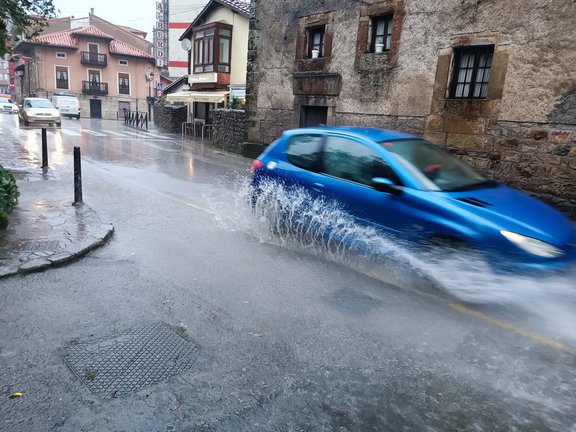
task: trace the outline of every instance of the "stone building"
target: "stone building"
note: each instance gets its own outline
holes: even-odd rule
[[[542,1],[538,0],[440,0],[433,2],[410,0],[287,0],[279,1],[253,0],[249,54],[247,91],[249,124],[248,140],[268,144],[287,128],[317,124],[354,125],[398,129],[421,135],[461,156],[486,175],[540,197],[576,218],[576,48],[576,2],[569,0]]]

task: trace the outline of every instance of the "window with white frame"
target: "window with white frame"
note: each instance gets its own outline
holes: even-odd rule
[[[69,80],[68,67],[64,66],[56,66],[55,68],[56,84],[56,88],[59,89],[69,89]]]
[[[118,64],[123,66],[127,66],[128,64],[128,60],[123,59],[119,59],[121,60],[118,60]]]
[[[67,54],[64,52],[56,52],[56,57],[59,58],[63,58],[63,59],[67,58]]]

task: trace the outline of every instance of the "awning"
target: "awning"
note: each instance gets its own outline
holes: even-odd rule
[[[221,103],[225,102],[227,97],[229,93],[228,91],[214,92],[202,92],[182,91],[180,92],[172,93],[166,95],[166,100],[170,102],[186,102],[184,103],[195,102]]]

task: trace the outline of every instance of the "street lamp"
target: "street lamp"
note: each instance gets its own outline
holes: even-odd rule
[[[18,75],[20,79],[21,88],[20,101],[22,101],[24,97],[24,69],[19,69],[15,70],[16,75]]]
[[[146,73],[146,79],[148,83],[148,95],[147,99],[148,105],[148,117],[152,122],[152,118],[151,114],[152,110],[152,106],[155,100],[155,98],[152,94],[152,83],[154,79],[154,74],[151,70],[147,75]]]

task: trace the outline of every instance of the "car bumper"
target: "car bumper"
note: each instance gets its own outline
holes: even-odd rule
[[[61,122],[61,117],[28,117],[26,120],[31,123],[57,123]]]

